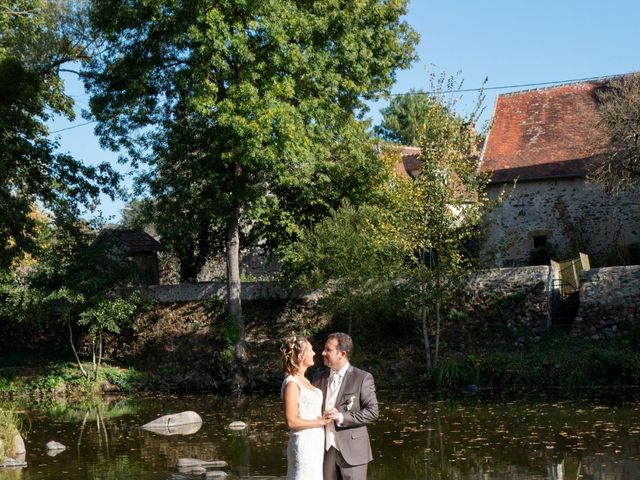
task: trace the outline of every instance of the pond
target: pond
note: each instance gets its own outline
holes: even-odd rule
[[[506,401],[476,396],[439,400],[386,392],[379,392],[380,418],[370,428],[375,460],[370,464],[369,479],[523,479],[596,479],[601,480],[640,479],[640,401],[635,399],[617,400],[550,401],[546,399]],[[28,431],[26,440],[28,468],[16,470],[0,470],[0,480],[81,479],[155,479],[188,480],[204,477],[178,472],[176,459],[186,457],[207,460],[226,460],[228,478],[283,478],[286,472],[286,454],[287,432],[283,425],[280,400],[276,395],[229,398],[210,396],[174,396],[169,395],[130,399],[116,399],[93,405],[66,405],[56,402],[11,406],[19,411]],[[192,409],[201,415],[204,424],[190,435],[162,435],[142,430],[140,426],[158,416]],[[50,439],[60,442],[68,447],[55,456],[49,456],[43,448]],[[245,421],[249,426],[243,431],[230,430],[227,425],[236,420]]]

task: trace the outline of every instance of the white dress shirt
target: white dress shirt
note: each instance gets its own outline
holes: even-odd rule
[[[347,363],[338,372],[331,371],[327,388],[327,398],[325,406],[326,410],[329,410],[335,407],[339,390],[347,370],[351,364]],[[332,446],[338,450],[339,450],[335,433],[335,426],[334,422],[330,422],[325,425],[325,447],[327,451]],[[339,427],[342,424],[344,419],[342,413],[339,413],[340,417],[337,423]],[[333,379],[336,374],[338,376],[337,381]]]

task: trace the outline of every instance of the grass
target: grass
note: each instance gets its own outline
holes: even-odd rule
[[[39,398],[53,396],[89,397],[105,391],[127,393],[133,393],[144,389],[153,382],[151,376],[131,368],[125,368],[104,363],[100,369],[98,381],[90,380],[84,377],[74,361],[69,361],[66,355],[59,355],[51,354],[44,356],[38,353],[28,352],[15,352],[0,358],[0,397],[16,397],[27,396]],[[90,363],[84,364],[85,370],[90,370]]]
[[[575,338],[556,332],[549,332],[533,342],[516,349],[489,349],[474,355],[463,355],[453,356],[444,360],[435,371],[430,380],[434,386],[447,389],[457,388],[472,384],[496,390],[523,390],[552,387],[566,390],[587,387],[626,386],[640,386],[640,353],[631,340],[619,338],[594,340]]]
[[[15,443],[16,437],[20,432],[20,420],[15,413],[9,410],[0,410],[0,465],[4,463],[4,459],[15,455]]]

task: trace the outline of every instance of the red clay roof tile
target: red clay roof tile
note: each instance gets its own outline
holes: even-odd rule
[[[527,180],[552,177],[585,176],[590,158],[607,150],[608,138],[597,126],[597,108],[596,89],[603,85],[605,81],[590,81],[516,93],[501,95],[497,97],[492,126],[482,155],[481,170],[493,172],[492,182],[506,182],[514,179]]]

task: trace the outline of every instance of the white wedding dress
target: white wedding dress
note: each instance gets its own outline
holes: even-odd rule
[[[287,480],[323,480],[324,432],[323,426],[295,431],[290,431],[287,453],[288,464],[287,471]],[[289,374],[284,380],[282,386],[282,393],[288,382],[295,382],[300,389],[299,406],[299,418],[311,420],[320,417],[322,413],[323,394],[320,389],[313,387],[313,391],[307,386],[302,385],[300,381]]]

